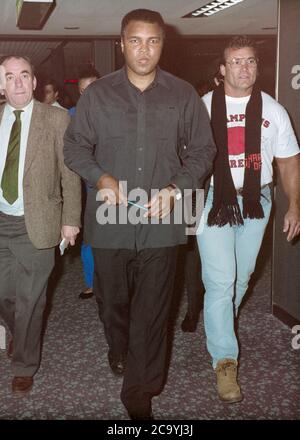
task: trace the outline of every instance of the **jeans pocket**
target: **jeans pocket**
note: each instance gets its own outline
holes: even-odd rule
[[[272,203],[272,193],[270,187],[267,187],[262,190],[260,196],[261,194],[260,202],[261,200],[262,205],[268,205]]]

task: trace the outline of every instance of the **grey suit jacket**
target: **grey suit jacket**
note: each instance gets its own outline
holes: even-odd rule
[[[80,177],[70,170],[64,165],[63,150],[63,137],[70,120],[67,111],[34,101],[26,152],[23,182],[24,206],[24,213],[26,226],[29,237],[35,247],[39,249],[54,247],[60,242],[61,225],[80,226],[81,208],[81,186]],[[0,124],[2,118],[4,106],[0,110]]]

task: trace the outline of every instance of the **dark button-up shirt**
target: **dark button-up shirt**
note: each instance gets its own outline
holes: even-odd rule
[[[209,119],[206,109],[192,86],[186,82],[158,68],[155,79],[149,87],[142,92],[129,81],[125,67],[91,84],[80,98],[75,116],[65,135],[65,163],[95,188],[88,192],[85,218],[85,240],[94,247],[139,249],[172,246],[186,242],[184,225],[172,224],[149,224],[123,224],[119,221],[114,224],[98,224],[95,213],[101,204],[96,198],[98,180],[104,173],[108,173],[120,181],[126,181],[128,191],[141,188],[151,195],[151,190],[159,190],[174,182],[181,190],[197,188],[210,171],[215,153],[215,147],[211,132]],[[131,208],[122,206],[116,210],[124,213]]]

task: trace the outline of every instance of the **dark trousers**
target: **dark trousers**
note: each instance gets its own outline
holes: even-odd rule
[[[173,290],[176,266],[177,246],[167,248],[145,249],[140,251],[132,250],[110,250],[93,248],[93,252],[95,264],[94,289],[99,308],[99,315],[104,324],[105,331],[110,352],[116,356],[127,353],[126,367],[121,395],[121,399],[129,413],[141,416],[149,414],[151,410],[151,398],[161,391],[165,375],[165,368],[167,348],[167,325]]]
[[[14,347],[12,361],[12,367],[14,376],[33,376],[38,368],[40,360],[40,349],[43,314],[46,301],[46,292],[48,279],[54,266],[54,248],[39,250],[34,247],[29,239],[25,225],[24,217],[9,216],[0,212],[0,315],[6,323],[14,339]]]
[[[180,246],[180,256],[183,260],[184,272],[184,277],[187,294],[187,312],[189,316],[195,323],[198,319],[200,311],[202,307],[204,291],[204,287],[201,278],[201,262],[200,258],[197,244],[196,237],[192,235],[188,237],[188,244]]]

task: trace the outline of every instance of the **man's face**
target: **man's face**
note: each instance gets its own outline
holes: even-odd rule
[[[43,101],[44,103],[52,105],[57,99],[58,97],[58,91],[55,92],[53,88],[53,86],[54,85],[48,84],[44,86],[44,96]]]
[[[79,81],[78,85],[80,96],[88,86],[92,83],[97,80],[97,77],[91,77],[89,78],[84,78],[80,80]]]
[[[254,49],[250,47],[246,47],[239,49],[227,49],[225,52],[225,57],[226,63],[220,66],[220,70],[224,78],[225,93],[230,96],[236,97],[249,95],[252,91],[252,89],[257,77],[257,65],[255,61],[253,64],[248,64],[246,60],[256,59],[256,57]],[[241,65],[236,65],[231,61],[240,59]]]
[[[148,23],[140,21],[135,21],[131,20],[124,30],[124,35],[122,36],[121,45],[122,50],[129,73],[139,76],[146,76],[150,74],[155,70],[160,58],[163,46],[163,32],[159,25],[155,23]]]
[[[33,92],[36,87],[36,78],[33,76],[30,64],[25,60],[25,59],[19,58],[10,58],[2,63],[5,70],[6,85],[5,86],[4,93],[7,101],[10,105],[16,109],[21,109],[30,103],[33,97]]]

